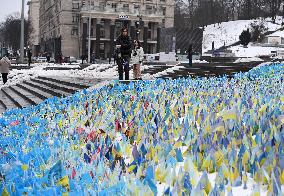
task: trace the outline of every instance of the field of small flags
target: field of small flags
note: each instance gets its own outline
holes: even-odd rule
[[[84,90],[66,98],[56,98],[48,99],[41,104],[34,107],[6,111],[0,118],[0,194],[5,195],[133,195],[237,195],[258,195],[262,193],[273,195],[281,195],[284,191],[284,64],[277,64],[257,67],[246,73],[238,73],[232,78],[223,77],[203,78],[187,78],[172,80],[139,81],[128,85],[116,82],[92,91]]]

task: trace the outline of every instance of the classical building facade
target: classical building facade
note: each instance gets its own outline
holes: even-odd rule
[[[64,56],[71,56],[80,57],[88,54],[88,45],[90,39],[90,52],[95,54],[96,58],[106,58],[113,53],[116,38],[119,34],[122,27],[125,26],[129,29],[129,33],[132,38],[138,38],[142,44],[146,53],[154,53],[160,51],[160,46],[159,39],[161,28],[166,28],[173,27],[174,23],[174,0],[112,0],[108,1],[102,0],[40,0],[40,12],[39,27],[40,49],[41,53],[48,52],[54,57],[59,51]]]
[[[28,42],[29,48],[31,49],[33,56],[38,56],[39,50],[39,13],[40,1],[38,0],[31,0],[27,2],[27,4],[29,7],[28,14],[28,18],[32,27],[29,35]]]
[[[78,34],[72,34],[72,27],[79,24],[73,23],[72,18],[73,14],[80,12],[72,8],[72,1],[68,0],[40,0],[40,8],[39,29],[40,47],[40,51],[42,54],[47,53],[54,57],[60,53],[64,56],[79,56],[78,49]]]

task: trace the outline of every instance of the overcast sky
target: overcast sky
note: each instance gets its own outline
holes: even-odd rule
[[[21,8],[22,0],[0,0],[0,22],[3,22],[7,15],[14,14],[12,13],[19,12],[19,13],[21,12]],[[27,17],[28,6],[26,5],[28,1],[29,0],[25,0],[25,17]]]

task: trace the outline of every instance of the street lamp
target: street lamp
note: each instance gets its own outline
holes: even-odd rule
[[[137,15],[138,18],[139,16],[139,21],[135,21],[136,35],[136,37],[139,41],[139,37],[140,29],[142,25],[142,15]]]
[[[22,4],[21,17],[21,33],[20,48],[20,60],[22,64],[24,61],[24,4],[25,0],[22,0]]]
[[[91,0],[89,0],[89,22],[88,26],[89,24],[88,35],[88,62],[91,63],[91,56],[90,52],[91,46],[91,42],[90,38],[91,40],[91,34],[90,36],[91,32]],[[97,50],[96,52],[98,52]]]

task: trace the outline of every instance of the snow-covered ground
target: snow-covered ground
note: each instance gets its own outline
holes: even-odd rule
[[[257,57],[262,56],[271,55],[271,51],[274,51],[280,48],[274,47],[268,47],[254,46],[250,44],[246,48],[241,45],[235,46],[230,47],[229,49],[238,57]]]
[[[214,47],[217,48],[221,47],[225,45],[227,46],[236,42],[239,41],[239,37],[243,30],[245,30],[249,28],[251,23],[257,22],[261,20],[262,19],[259,19],[255,20],[242,20],[225,22],[218,24],[214,24],[206,26],[204,30],[203,35],[202,53],[204,53],[212,49],[212,43],[214,40]],[[267,18],[264,20],[264,24],[268,31],[275,31],[280,28],[281,28],[281,25],[282,17],[277,17],[276,21],[276,25],[271,22],[271,18]],[[269,48],[265,49],[253,48],[247,48],[253,50],[253,52],[249,51],[249,54],[254,55],[262,54],[263,50],[266,51],[270,50]],[[235,56],[241,55],[241,57],[243,53],[239,53],[236,49],[232,52],[237,52]],[[262,51],[258,52],[253,53],[254,50],[260,50]],[[246,56],[249,57],[251,56]]]
[[[250,57],[246,58],[238,58],[234,63],[249,62],[263,62],[263,60],[259,58],[255,57]]]
[[[79,70],[80,66],[77,64],[72,65],[66,64],[57,64],[49,63],[51,64],[45,63],[37,63],[33,64],[31,69],[22,69],[18,70],[14,69],[9,73],[7,83],[4,85],[2,81],[1,74],[0,75],[0,89],[9,86],[18,84],[22,81],[32,79],[30,78],[35,78],[39,76],[46,76],[59,77],[57,78],[64,77],[83,77],[87,79],[90,78],[95,79],[97,78],[110,80],[114,80],[118,79],[118,75],[117,66],[110,64],[93,64],[84,69]],[[44,70],[48,67],[52,67],[73,68],[69,70]],[[142,77],[145,79],[153,79],[154,77],[149,74],[144,74]],[[151,67],[147,65],[143,65],[141,70]],[[130,71],[130,79],[133,79],[133,73],[134,72]],[[26,66],[24,65],[17,65],[20,66]]]

